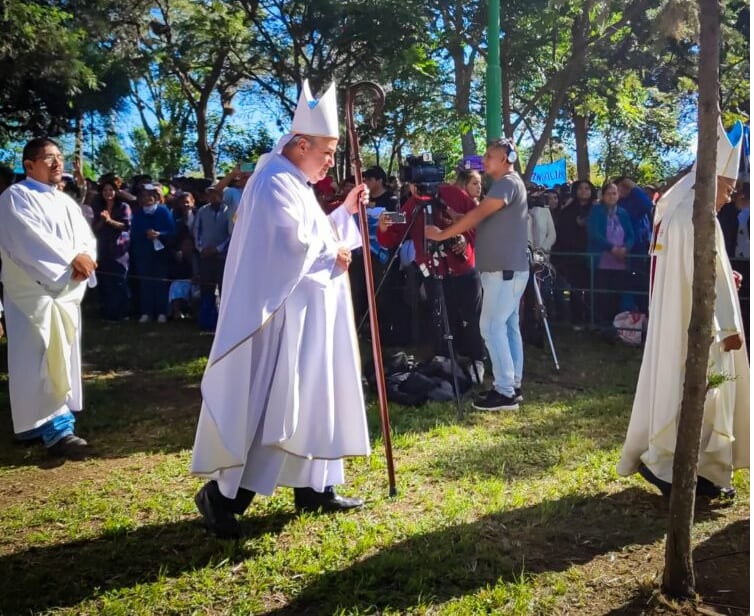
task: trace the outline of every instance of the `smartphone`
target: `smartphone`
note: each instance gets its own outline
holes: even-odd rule
[[[406,223],[406,216],[405,212],[384,212],[385,218],[393,224],[402,224]]]
[[[240,165],[240,171],[244,173],[251,173],[254,171],[255,167],[255,163],[249,162],[245,162]]]

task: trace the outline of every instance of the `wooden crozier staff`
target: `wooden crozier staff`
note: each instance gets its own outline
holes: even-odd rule
[[[391,497],[397,495],[392,449],[390,423],[382,357],[373,273],[366,208],[366,204],[359,200],[359,224],[362,242],[371,333],[371,339],[378,394],[380,417],[388,471],[389,493]],[[353,106],[355,98],[360,91],[371,92],[375,101],[371,122],[373,127],[378,116],[384,107],[385,97],[384,91],[378,84],[368,81],[362,81],[349,86],[346,93],[346,124],[349,142],[352,171],[357,185],[362,184],[362,174],[357,131],[355,126]]]

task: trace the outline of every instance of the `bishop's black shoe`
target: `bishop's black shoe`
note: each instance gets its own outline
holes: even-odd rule
[[[203,518],[203,522],[207,529],[219,538],[226,539],[238,539],[241,535],[241,526],[231,510],[225,506],[217,496],[222,496],[215,481],[210,481],[203,486],[195,496],[194,501]]]
[[[524,402],[524,399],[521,387],[518,387],[514,388],[514,398],[515,402],[519,404]]]
[[[86,440],[73,434],[70,434],[63,437],[47,449],[49,453],[52,457],[64,458],[71,460],[83,460],[90,456],[91,451]]]
[[[659,489],[664,497],[670,497],[672,484],[658,478],[642,461],[638,468],[638,473],[647,481]]]
[[[344,497],[337,494],[332,486],[327,486],[323,492],[318,492],[310,488],[294,488],[294,499],[297,512],[313,512],[320,511],[328,513],[349,510],[363,507],[364,503],[363,499]]]
[[[702,476],[697,476],[696,495],[712,499],[716,498],[727,499],[735,498],[736,492],[735,488],[731,487],[724,488],[719,486]]]

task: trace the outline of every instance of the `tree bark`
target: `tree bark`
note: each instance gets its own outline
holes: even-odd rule
[[[511,122],[511,86],[509,74],[509,61],[510,39],[506,34],[501,43],[500,52],[500,61],[502,69],[502,122],[504,135],[510,139],[513,139],[513,126]]]
[[[206,106],[198,106],[195,110],[197,125],[197,153],[201,164],[204,177],[215,181],[216,177],[215,168],[215,155],[208,141],[207,110]]]
[[[566,96],[570,79],[566,73],[564,80],[553,94],[553,98],[549,108],[549,112],[542,131],[539,138],[535,142],[532,152],[528,160],[524,174],[524,181],[528,182],[539,160],[550,137],[554,126]]]
[[[588,119],[584,116],[579,114],[574,111],[573,116],[574,133],[576,146],[576,154],[577,180],[589,180],[591,172],[591,164],[589,159],[588,142]]]
[[[541,135],[534,145],[524,173],[524,181],[528,182],[550,136],[569,89],[583,69],[586,63],[589,44],[590,12],[594,4],[593,0],[589,0],[584,3],[581,14],[575,18],[571,28],[572,48],[571,56],[561,72],[559,72],[553,80],[552,96],[546,120]]]
[[[694,239],[694,267],[692,287],[692,309],[688,332],[688,347],[685,370],[685,376],[673,466],[673,484],[670,503],[670,516],[666,546],[663,591],[674,597],[693,598],[695,590],[691,540],[698,465],[705,399],[707,393],[709,348],[712,342],[712,325],[715,297],[715,215],[717,134],[720,112],[718,105],[719,77],[720,7],[718,0],[698,0],[700,25],[698,138],[696,182],[693,215]]]
[[[456,91],[454,103],[454,107],[460,118],[467,120],[470,116],[470,101],[471,79],[473,68],[473,58],[476,54],[472,53],[472,58],[468,64],[464,62],[463,49],[459,47],[455,49],[453,54]],[[462,150],[464,156],[472,155],[476,153],[476,146],[473,132],[470,128],[461,135]]]
[[[75,134],[74,157],[76,159],[81,160],[83,152],[83,115],[81,111],[77,113],[75,124]],[[90,155],[94,156],[93,151]]]

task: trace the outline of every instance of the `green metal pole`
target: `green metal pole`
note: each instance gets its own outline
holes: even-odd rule
[[[500,63],[500,0],[489,0],[488,13],[488,54],[486,100],[486,125],[487,141],[502,137],[502,73]]]

